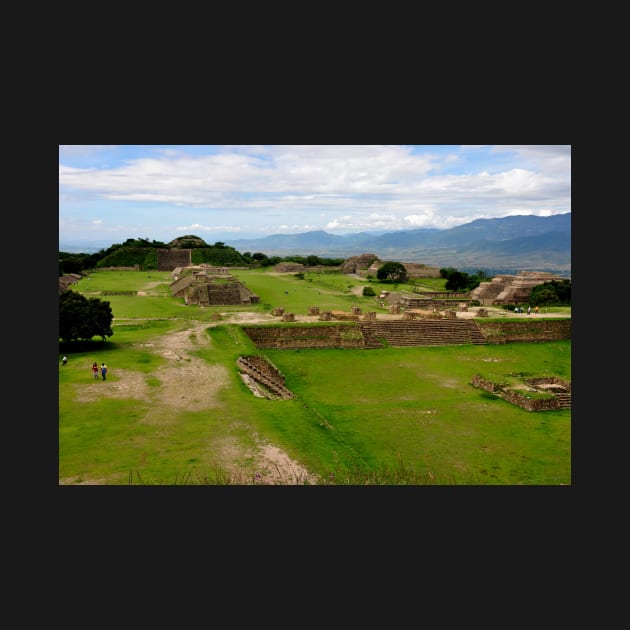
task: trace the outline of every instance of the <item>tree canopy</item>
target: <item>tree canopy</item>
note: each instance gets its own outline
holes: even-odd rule
[[[113,333],[111,326],[113,319],[113,315],[109,301],[104,301],[97,298],[88,298],[71,290],[67,290],[59,295],[59,337],[63,342],[83,341],[90,340],[95,336],[100,336],[104,342],[107,337],[111,337]]]
[[[377,272],[377,278],[382,281],[397,282],[404,281],[406,278],[406,269],[402,263],[398,262],[387,262],[380,267]]]
[[[539,305],[571,305],[571,282],[568,280],[557,281],[553,280],[534,287],[532,288],[529,299],[529,303],[534,306]]]

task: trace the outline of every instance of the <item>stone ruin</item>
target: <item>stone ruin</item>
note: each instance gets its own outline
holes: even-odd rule
[[[378,255],[371,253],[365,253],[360,255],[351,257],[344,261],[340,267],[341,272],[344,274],[356,274],[367,275],[370,267],[374,261],[379,261]],[[383,264],[381,263],[379,267]]]
[[[251,291],[235,278],[229,277],[208,276],[202,272],[195,272],[191,274],[180,277],[170,285],[171,294],[175,297],[182,297],[187,305],[211,306],[216,305],[235,305],[254,304],[259,302],[259,297]]]
[[[280,273],[290,273],[303,272],[306,268],[304,264],[293,262],[281,262],[274,267],[274,271]]]
[[[524,303],[528,302],[532,289],[546,282],[567,280],[565,278],[548,272],[522,271],[517,275],[497,275],[489,282],[483,282],[476,288],[470,292],[470,299],[476,301],[485,306]]]
[[[178,267],[187,267],[191,266],[191,249],[157,249],[157,271],[172,271]]]
[[[281,399],[285,400],[294,398],[294,394],[285,386],[285,378],[277,368],[270,361],[263,357],[259,356],[242,356],[237,359],[237,364],[242,379],[255,396],[271,399]]]
[[[528,411],[552,411],[562,409],[571,409],[571,382],[559,377],[540,377],[525,379],[520,383],[509,386],[488,380],[478,374],[473,377],[471,382],[473,386],[487,391],[508,402]],[[534,394],[548,394],[548,396],[541,397]]]

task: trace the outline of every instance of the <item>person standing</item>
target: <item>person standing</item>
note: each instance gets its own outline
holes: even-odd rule
[[[98,379],[99,374],[99,370],[97,362],[93,362],[92,366],[92,370],[93,376],[95,380]]]
[[[101,365],[101,370],[102,380],[104,381],[106,380],[107,370],[107,366],[103,362]]]
[[[67,364],[67,360],[68,360],[66,355],[64,355],[62,359],[62,365],[66,365]]]
[[[527,310],[527,315],[529,316],[531,313],[531,307],[529,304]]]

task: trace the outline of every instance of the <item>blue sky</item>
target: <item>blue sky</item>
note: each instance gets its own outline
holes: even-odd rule
[[[571,145],[140,145],[59,145],[59,243],[96,243],[108,246],[135,237],[166,242],[186,234],[195,234],[209,243],[319,230],[338,235],[366,231],[390,231],[428,227],[446,229],[478,219],[522,215],[548,216],[571,211]]]

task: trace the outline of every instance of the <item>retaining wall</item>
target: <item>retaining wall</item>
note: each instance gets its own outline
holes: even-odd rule
[[[559,320],[542,318],[544,319],[532,319],[528,321],[477,321],[478,326],[486,338],[487,343],[499,344],[513,342],[545,342],[566,339],[571,339],[571,319],[563,319]]]

